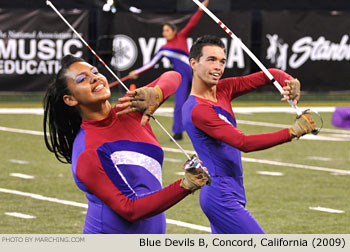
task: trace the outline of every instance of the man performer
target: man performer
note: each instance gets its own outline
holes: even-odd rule
[[[262,71],[245,76],[220,79],[223,74],[226,61],[225,46],[219,38],[212,36],[206,35],[197,39],[191,48],[189,59],[193,74],[192,87],[190,95],[183,107],[183,115],[184,127],[190,138],[195,150],[212,177],[212,186],[204,186],[200,194],[200,206],[210,221],[212,233],[260,234],[264,232],[256,220],[245,207],[246,203],[245,189],[243,183],[243,173],[241,151],[248,152],[266,149],[290,141],[314,130],[316,126],[310,114],[304,112],[290,128],[286,128],[275,132],[260,134],[246,135],[237,129],[236,120],[230,102],[235,98],[263,86],[272,83]],[[276,69],[270,69],[271,74],[283,86],[282,101],[291,99],[296,105],[300,97],[300,85],[299,81],[283,71]]]

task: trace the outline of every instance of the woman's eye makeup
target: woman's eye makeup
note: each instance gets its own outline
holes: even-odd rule
[[[94,66],[91,70],[91,73],[96,74],[98,74],[99,73],[97,68],[95,67]]]
[[[81,74],[77,75],[75,79],[75,83],[79,83],[83,82],[86,78],[86,74]]]
[[[80,83],[84,81],[87,77],[87,74],[83,73],[80,74],[75,77],[75,83]],[[91,73],[95,75],[99,73],[97,68],[95,67],[93,67],[90,71]]]

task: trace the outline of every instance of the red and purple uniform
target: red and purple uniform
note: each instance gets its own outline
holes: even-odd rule
[[[171,62],[175,71],[179,72],[182,76],[182,80],[180,85],[176,91],[175,96],[174,118],[173,123],[172,131],[175,133],[182,133],[184,129],[182,119],[182,107],[184,103],[188,97],[191,87],[192,77],[192,73],[191,69],[189,65],[189,52],[187,43],[187,39],[190,33],[199,21],[202,15],[202,11],[198,10],[191,18],[187,25],[179,32],[176,35],[173,39],[169,41],[164,45],[161,48],[148,63],[141,67],[135,70],[138,74],[147,70],[154,66],[162,57],[167,57]]]
[[[241,155],[241,151],[247,152],[265,149],[291,140],[288,128],[276,132],[251,135],[246,135],[237,129],[236,120],[231,105],[231,100],[246,93],[254,90],[260,86],[270,84],[271,82],[262,71],[247,76],[227,78],[219,81],[216,88],[216,93],[217,103],[191,95],[184,105],[183,110],[184,126],[191,140],[195,150],[212,177],[212,185],[203,187],[200,193],[200,202],[202,209],[210,221],[212,233],[265,233],[254,218],[245,207],[246,201],[245,191],[243,181],[243,173]],[[269,69],[272,74],[279,83],[284,84],[286,79],[292,79],[291,76],[277,69]]]
[[[74,142],[72,158],[72,170],[75,181],[78,187],[85,192],[88,200],[88,209],[83,233],[165,233],[165,215],[164,211],[188,195],[190,191],[180,187],[180,180],[162,189],[162,173],[163,151],[154,134],[149,123],[143,128],[140,124],[142,113],[131,113],[117,116],[118,109],[113,108],[107,118],[98,121],[90,120],[83,120],[80,131],[76,137]],[[147,86],[153,87],[157,85],[161,88],[165,99],[175,91],[181,80],[180,75],[174,71],[165,73],[159,78]]]

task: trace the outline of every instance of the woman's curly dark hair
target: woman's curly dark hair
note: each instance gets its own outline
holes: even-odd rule
[[[70,55],[65,55],[61,61],[61,68],[53,81],[49,86],[45,94],[43,102],[44,112],[43,126],[45,143],[49,151],[53,152],[58,160],[63,163],[71,163],[73,143],[75,138],[79,131],[82,120],[79,112],[75,107],[71,107],[65,104],[63,98],[64,95],[70,94],[67,85],[67,81],[66,72],[70,65],[76,62],[86,62],[81,58]]]

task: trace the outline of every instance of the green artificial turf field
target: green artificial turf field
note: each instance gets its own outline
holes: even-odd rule
[[[322,233],[326,234],[339,233],[350,233],[350,164],[350,131],[334,128],[331,124],[332,112],[322,112],[324,123],[324,129],[319,136],[328,138],[327,140],[303,139],[258,152],[242,153],[245,185],[247,197],[247,207],[267,233]],[[69,165],[59,163],[45,147],[42,132],[42,114],[0,114],[0,233],[4,234],[29,233],[43,234],[48,233],[82,233],[87,203],[84,193],[78,190],[74,183]],[[198,191],[167,211],[167,233],[208,233],[209,223],[199,205]],[[290,125],[296,115],[283,112],[272,113],[236,113],[239,129],[246,134],[269,132],[281,129],[277,124]],[[181,167],[186,158],[169,139],[167,135],[152,121],[154,131],[165,151],[165,157],[163,171],[163,187],[180,178]],[[0,103],[0,108],[40,107],[40,101],[29,99],[17,102],[9,98]],[[314,100],[302,106],[349,106],[348,102]],[[157,118],[167,130],[171,131],[172,117],[157,114]],[[233,107],[266,105],[265,101],[258,102],[246,101],[233,103]],[[179,143],[185,150],[194,151],[187,134]],[[20,213],[36,218],[22,218],[11,215],[11,213]],[[268,106],[290,106],[286,103],[267,103]],[[252,122],[269,123],[265,126],[249,124]],[[29,178],[21,178],[19,174],[33,176]],[[28,130],[23,132],[14,132],[13,129]],[[172,107],[171,101],[164,106]],[[333,209],[340,212],[329,212]]]

